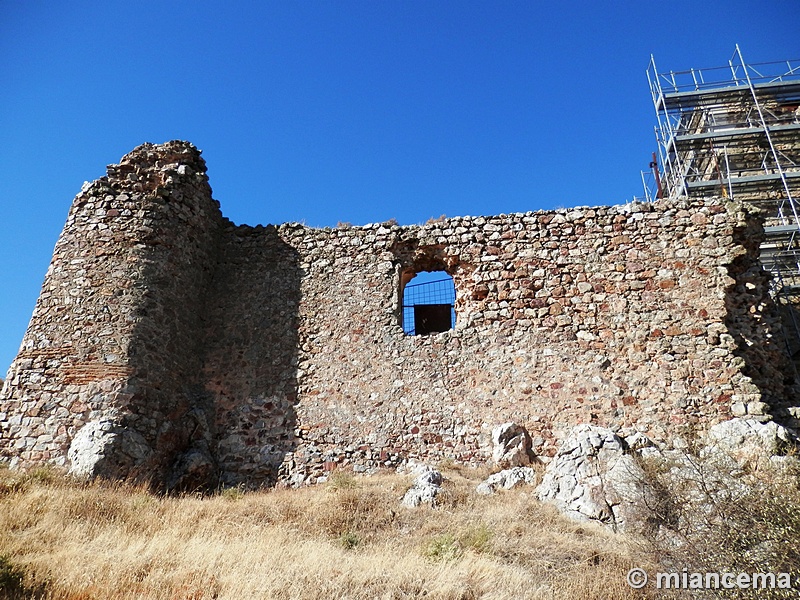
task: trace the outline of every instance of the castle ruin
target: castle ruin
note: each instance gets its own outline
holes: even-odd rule
[[[512,421],[528,428],[537,454],[552,455],[557,440],[576,423],[590,423],[641,433],[665,444],[734,416],[790,419],[788,363],[777,310],[769,294],[769,276],[757,261],[763,232],[761,218],[742,204],[717,198],[667,199],[651,204],[576,208],[482,217],[456,217],[413,227],[386,223],[319,229],[297,224],[239,227],[223,217],[210,189],[201,153],[187,141],[140,145],[76,196],[59,239],[29,326],[0,394],[0,457],[17,466],[51,462],[84,476],[145,478],[170,488],[312,482],[337,467],[360,472],[399,465],[410,459],[478,464],[491,459],[490,431],[496,424]],[[403,286],[419,271],[447,271],[456,283],[456,327],[440,333],[405,335],[401,326]]]

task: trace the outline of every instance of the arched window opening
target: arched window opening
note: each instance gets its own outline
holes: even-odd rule
[[[403,330],[406,335],[425,335],[447,331],[455,327],[456,318],[455,311],[455,288],[453,279],[446,271],[420,271],[422,272],[404,274],[403,281]]]

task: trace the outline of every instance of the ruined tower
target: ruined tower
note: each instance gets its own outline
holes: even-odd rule
[[[121,477],[142,473],[158,478],[167,477],[166,469],[177,453],[188,447],[197,423],[201,360],[200,335],[203,326],[200,314],[213,270],[221,215],[208,184],[203,160],[192,146],[177,141],[158,146],[145,144],[124,157],[118,165],[109,166],[107,176],[85,186],[74,201],[56,247],[34,313],[2,394],[1,452],[19,463],[52,462],[70,467],[75,473]]]

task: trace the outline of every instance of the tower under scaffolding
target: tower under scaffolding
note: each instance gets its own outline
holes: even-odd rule
[[[789,330],[786,341],[792,356],[800,352],[800,323],[796,311],[800,306],[800,60],[764,63],[745,63],[738,45],[727,66],[683,71],[658,72],[653,56],[646,72],[657,117],[658,162],[651,163],[652,173],[642,175],[647,199],[687,197],[718,196],[741,200],[757,206],[764,211],[766,239],[761,247],[761,263],[773,275],[772,288],[773,296],[784,312]]]

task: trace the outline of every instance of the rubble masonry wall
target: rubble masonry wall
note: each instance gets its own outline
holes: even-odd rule
[[[236,226],[222,216],[209,188],[202,159],[190,143],[140,146],[77,196],[59,241],[30,325],[0,396],[0,453],[15,464],[50,462],[112,476],[141,475],[175,483],[192,474],[223,484],[312,481],[331,469],[345,467],[360,471],[399,464],[408,459],[481,463],[490,459],[489,432],[496,424],[513,420],[530,430],[538,454],[553,454],[556,441],[578,422],[636,430],[665,443],[740,413],[768,420],[771,409],[785,401],[784,358],[776,313],[767,293],[767,277],[757,263],[760,220],[740,205],[717,200],[567,209],[485,217],[457,217],[414,227],[382,224],[319,230],[298,224],[260,227]],[[412,272],[446,270],[456,282],[456,329],[428,336],[404,336],[400,323],[403,285]]]

